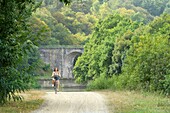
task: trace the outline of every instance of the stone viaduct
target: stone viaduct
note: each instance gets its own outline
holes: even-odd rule
[[[64,47],[52,47],[54,48],[46,47],[43,48],[42,46],[39,50],[40,52],[40,55],[42,59],[46,64],[50,64],[52,70],[55,67],[59,68],[59,70],[61,74],[62,78],[71,79],[75,78],[74,77],[73,73],[72,75],[72,70],[74,66],[77,59],[83,52],[84,51],[83,46],[76,46],[78,47],[70,46],[71,47],[64,46],[66,47],[62,46]]]

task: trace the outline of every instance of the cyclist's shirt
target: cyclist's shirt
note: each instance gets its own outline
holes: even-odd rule
[[[60,78],[60,76],[56,73],[54,73],[54,78],[55,80],[59,80]]]

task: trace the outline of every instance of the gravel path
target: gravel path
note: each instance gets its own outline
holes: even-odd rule
[[[105,102],[103,98],[100,94],[93,92],[59,92],[58,94],[54,94],[54,92],[47,92],[47,94],[45,96],[45,100],[46,100],[44,104],[38,110],[31,112],[34,113],[108,113],[107,106],[106,108]]]

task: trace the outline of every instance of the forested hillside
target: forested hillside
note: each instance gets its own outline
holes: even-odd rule
[[[68,5],[63,4],[57,0],[37,0],[42,2],[41,7],[33,14],[31,22],[33,31],[41,31],[41,41],[37,42],[42,46],[66,45],[85,45],[85,50],[81,57],[78,58],[73,71],[77,82],[85,82],[90,83],[89,87],[102,89],[104,88],[125,89],[135,89],[151,91],[160,91],[166,94],[170,94],[170,64],[169,66],[170,58],[170,33],[169,35],[170,27],[170,0],[80,0],[82,1],[74,0]]]
[[[48,78],[51,73],[50,65],[46,64],[40,59],[40,55],[38,49],[39,46],[69,45],[84,45],[84,52],[77,60],[73,70],[76,81],[89,83],[89,88],[102,89],[107,88],[154,91],[158,91],[169,96],[170,92],[170,0],[0,0],[0,104],[3,104],[10,100],[20,100],[23,98],[17,94],[31,87],[38,87],[33,76],[47,74]],[[69,5],[67,3],[71,1]]]
[[[116,12],[121,15],[124,15],[129,17],[134,21],[141,22],[144,24],[146,24],[154,19],[155,16],[159,16],[163,13],[169,13],[170,11],[170,1],[168,0],[80,0],[82,1],[77,0],[73,0],[70,5],[65,5],[57,0],[36,0],[38,1],[42,1],[42,4],[40,8],[34,13],[31,21],[33,25],[32,26],[34,31],[43,31],[45,32],[41,34],[42,40],[38,43],[41,45],[77,45],[84,44],[88,41],[91,36],[94,29],[94,27],[96,23],[99,19],[103,19],[109,15],[114,13]]]
[[[114,10],[111,15],[108,15],[104,17],[100,17],[89,40],[85,45],[85,50],[81,57],[79,57],[74,68],[73,72],[77,82],[85,82],[89,83],[89,88],[105,89],[105,88],[139,90],[155,91],[159,91],[165,94],[170,95],[170,31],[170,24],[169,5],[169,1],[164,0],[160,1],[148,0],[136,0],[132,1],[128,0],[113,1],[115,2],[108,1]]]

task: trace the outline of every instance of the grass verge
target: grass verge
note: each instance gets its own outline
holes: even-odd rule
[[[101,93],[105,95],[108,101],[107,105],[110,112],[111,113],[146,113],[170,113],[170,98],[168,97],[163,96],[156,94],[150,93],[146,93],[131,91],[114,91],[116,92],[108,91],[102,91]]]
[[[5,104],[6,105],[1,105],[0,108],[0,113],[29,113],[34,110],[40,107],[40,106],[44,101],[45,100],[41,97],[46,93],[41,91],[35,90],[31,90],[29,91],[24,92],[26,93],[21,93],[21,94],[24,98],[24,100],[22,101],[11,101]]]

